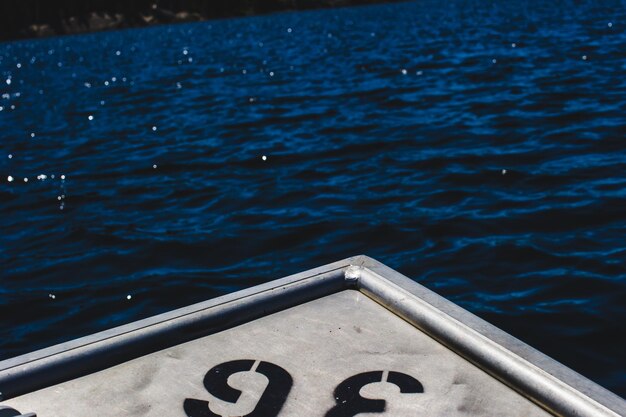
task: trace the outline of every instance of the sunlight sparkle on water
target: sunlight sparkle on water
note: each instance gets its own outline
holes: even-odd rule
[[[9,175],[7,178],[8,183],[9,182],[13,182],[14,180],[14,178],[13,177]]]
[[[89,115],[88,118],[89,121],[92,121],[94,119],[93,115]]]

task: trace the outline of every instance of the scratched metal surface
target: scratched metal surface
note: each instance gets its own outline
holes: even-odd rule
[[[12,399],[4,403],[24,413],[32,411],[46,417],[123,416],[212,416],[197,411],[185,412],[185,399],[208,401],[211,412],[223,416],[342,416],[353,415],[359,395],[371,399],[385,400],[383,416],[404,416],[426,411],[429,416],[547,416],[546,412],[377,304],[357,291],[343,291],[222,332],[151,354],[93,374]],[[223,402],[225,388],[215,382],[210,395],[203,383],[206,374],[217,365],[244,359],[252,360],[258,372],[263,366],[275,373],[247,372],[234,373],[227,379],[230,386],[243,392],[235,403]],[[367,376],[352,378],[352,382],[343,385],[352,396],[339,394],[334,390],[347,378],[374,371],[384,371],[379,374],[366,374],[381,382],[367,383]],[[401,393],[397,386],[380,380],[392,380],[393,373],[409,385],[399,383],[408,393]],[[229,366],[222,366],[210,375],[213,382]],[[364,401],[361,410],[373,412],[373,402]],[[190,401],[188,405],[198,404],[201,411],[208,411],[205,403]],[[261,412],[262,404],[267,402],[265,411]]]

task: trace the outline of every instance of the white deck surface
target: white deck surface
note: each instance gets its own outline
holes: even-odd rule
[[[224,331],[139,358],[105,370],[3,402],[23,413],[34,412],[40,417],[132,416],[177,417],[186,415],[183,406],[186,399],[209,401],[213,414],[225,416],[256,416],[267,417],[274,415],[300,417],[325,416],[336,404],[334,389],[347,378],[366,372],[383,371],[382,378],[387,378],[388,371],[404,374],[419,381],[423,388],[423,393],[400,393],[399,388],[388,382],[373,382],[360,388],[361,397],[385,400],[385,412],[357,414],[361,416],[435,417],[472,416],[547,416],[546,412],[359,292],[346,290]],[[257,406],[269,379],[257,372],[240,372],[230,376],[229,385],[243,391],[237,402],[231,403],[217,399],[204,388],[203,379],[210,369],[222,363],[245,359],[274,364],[288,372],[293,382],[291,389],[285,383],[276,382],[278,391],[289,391],[279,414],[271,412],[263,414]],[[336,409],[334,415],[354,415],[348,398],[343,398],[348,404],[342,410]],[[282,396],[273,399],[280,404]]]

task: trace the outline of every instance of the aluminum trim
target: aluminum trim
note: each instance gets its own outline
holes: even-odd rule
[[[358,283],[359,290],[391,311],[409,322],[455,352],[552,413],[564,416],[613,416],[626,415],[626,401],[490,324],[395,271],[368,257],[360,263],[362,269]]]
[[[362,255],[349,258],[234,293],[98,333],[0,362],[0,400],[10,398],[112,366],[145,354],[226,329],[290,307],[347,289],[356,289],[545,409],[558,415],[582,417],[626,415],[626,401],[508,334],[372,258]]]
[[[4,400],[109,367],[143,355],[238,325],[245,322],[348,288],[343,272],[354,258],[344,260],[200,303],[77,339],[0,362],[0,400]]]

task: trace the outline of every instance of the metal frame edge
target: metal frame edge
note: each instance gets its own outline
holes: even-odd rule
[[[346,289],[352,285],[344,279],[344,270],[354,261],[354,257],[339,261],[236,292],[66,342],[12,358],[0,362],[0,401],[8,399],[71,379],[104,369],[146,354],[217,332],[272,313]]]
[[[446,346],[551,413],[562,416],[590,417],[594,416],[626,416],[626,401],[618,396],[503,331],[396,271],[367,256],[361,256],[355,265],[359,270],[357,288],[364,294]]]
[[[441,343],[543,408],[556,415],[581,417],[626,415],[626,401],[618,396],[448,300],[383,264],[365,255],[359,255],[253,287],[33,352],[0,362],[0,401],[11,398],[131,360],[136,357],[226,329],[287,308],[347,289],[357,290]]]

